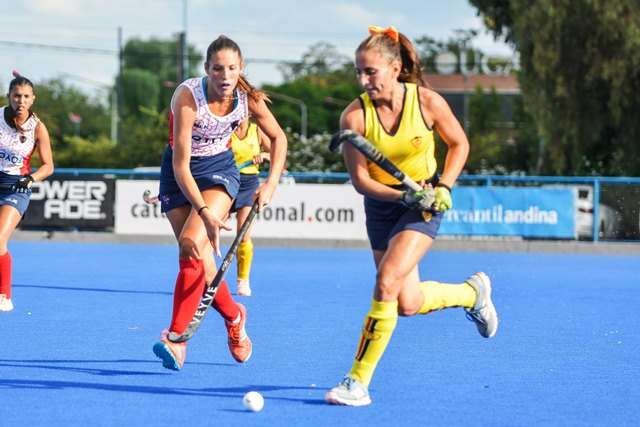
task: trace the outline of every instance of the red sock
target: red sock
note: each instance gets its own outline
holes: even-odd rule
[[[169,330],[179,334],[183,333],[192,319],[202,296],[205,283],[203,261],[192,258],[181,258],[179,261],[180,270],[176,280],[173,304],[173,311],[171,323]]]
[[[7,251],[4,255],[0,255],[0,294],[4,294],[9,300],[11,297],[11,284],[12,262],[11,254]]]
[[[236,302],[232,299],[226,280],[222,280],[218,287],[215,297],[212,303],[212,307],[219,312],[222,317],[229,322],[236,320],[240,312]]]

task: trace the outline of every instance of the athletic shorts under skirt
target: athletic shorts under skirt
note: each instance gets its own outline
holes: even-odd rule
[[[249,207],[253,205],[254,197],[256,191],[259,186],[259,179],[257,174],[240,174],[240,187],[237,196],[232,205],[231,212],[235,212],[244,207]]]
[[[422,212],[410,209],[406,207],[399,202],[393,201],[382,201],[365,197],[364,202],[366,218],[366,228],[372,250],[385,251],[388,247],[389,241],[398,233],[405,230],[413,230],[424,234],[435,240],[443,215],[442,213],[431,215],[430,221],[426,221],[423,217]]]
[[[240,186],[240,175],[235,163],[232,151],[228,150],[213,156],[191,157],[190,164],[190,170],[198,186],[201,191],[217,186],[222,186],[232,199],[236,197]],[[160,184],[159,199],[161,203],[161,211],[165,213],[190,203],[180,189],[175,179],[172,162],[173,150],[167,146],[162,157]]]

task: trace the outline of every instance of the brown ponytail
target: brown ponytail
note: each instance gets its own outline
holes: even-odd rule
[[[409,82],[418,84],[420,86],[427,86],[426,82],[423,79],[422,67],[416,50],[412,42],[404,35],[400,32],[399,37],[400,52],[402,67],[398,80],[404,82]]]
[[[358,47],[356,53],[360,52],[364,50],[376,49],[391,62],[398,59],[401,63],[401,70],[398,79],[401,82],[406,82],[415,83],[420,86],[429,87],[423,77],[421,64],[416,50],[412,42],[403,33],[397,33],[398,37],[397,41],[386,32],[377,32],[372,34],[362,41]]]
[[[264,100],[269,102],[269,100],[266,94],[252,86],[245,77],[241,75],[239,78],[238,85],[239,88],[247,93],[249,97],[250,97],[256,101]]]

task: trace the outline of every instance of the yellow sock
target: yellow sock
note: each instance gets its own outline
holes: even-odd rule
[[[398,317],[397,310],[398,305],[397,301],[389,302],[381,302],[373,300],[371,308],[365,319],[359,343],[354,362],[349,375],[353,378],[368,386],[371,381],[374,371],[386,348],[396,326]]]
[[[237,254],[237,278],[243,280],[248,280],[249,278],[252,263],[253,255],[253,245],[252,240],[248,240],[240,243],[238,247]]]
[[[450,307],[460,307],[471,308],[475,304],[476,298],[476,292],[468,283],[458,284],[448,284],[432,281],[418,283],[424,297],[424,302],[417,313],[426,314],[432,311]]]

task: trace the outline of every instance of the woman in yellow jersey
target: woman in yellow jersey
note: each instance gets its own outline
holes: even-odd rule
[[[270,151],[270,140],[259,128],[253,120],[249,119],[242,122],[231,137],[231,146],[240,175],[240,185],[238,194],[233,203],[231,211],[236,213],[237,225],[238,230],[246,219],[251,209],[259,184],[258,176],[259,172],[259,166],[263,159],[261,153]],[[251,296],[251,291],[249,279],[253,255],[253,245],[250,235],[250,231],[248,231],[239,245],[237,253],[237,295]]]
[[[348,105],[341,115],[340,129],[350,129],[364,136],[406,174],[426,188],[435,187],[435,202],[430,206],[424,191],[418,192],[404,189],[399,182],[371,162],[349,144],[344,145],[343,154],[353,185],[358,192],[364,195],[367,231],[377,272],[372,304],[366,316],[352,368],[340,383],[326,393],[325,400],[331,404],[361,406],[371,404],[368,388],[376,366],[382,356],[396,326],[398,315],[411,316],[450,307],[464,307],[469,319],[474,321],[480,334],[487,339],[497,333],[498,317],[491,299],[491,282],[485,273],[475,273],[462,284],[448,284],[432,281],[420,281],[418,263],[433,244],[444,212],[452,207],[451,190],[467,159],[469,145],[463,130],[444,99],[423,82],[419,59],[412,42],[394,28],[369,27],[369,35],[356,49],[355,62],[357,77],[364,93]],[[441,176],[436,175],[433,130],[437,131],[448,147]]]

